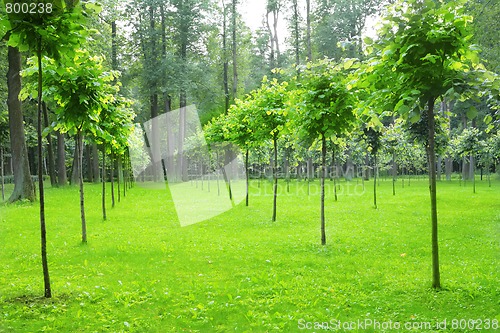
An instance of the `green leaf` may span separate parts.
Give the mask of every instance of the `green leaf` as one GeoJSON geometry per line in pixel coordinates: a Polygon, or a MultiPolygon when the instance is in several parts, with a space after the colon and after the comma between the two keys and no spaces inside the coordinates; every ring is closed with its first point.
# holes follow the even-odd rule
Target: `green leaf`
{"type": "Polygon", "coordinates": [[[466,113],[468,119],[471,120],[475,118],[478,114],[478,110],[473,106],[472,105],[466,113]]]}

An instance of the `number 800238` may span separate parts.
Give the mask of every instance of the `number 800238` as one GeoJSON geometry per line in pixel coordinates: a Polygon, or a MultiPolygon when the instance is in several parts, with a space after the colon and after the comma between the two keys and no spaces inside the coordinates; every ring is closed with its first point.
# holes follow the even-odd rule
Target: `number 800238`
{"type": "Polygon", "coordinates": [[[52,13],[53,9],[52,3],[25,3],[23,2],[19,3],[6,3],[5,6],[6,12],[9,14],[13,13],[16,14],[48,14],[52,13]]]}

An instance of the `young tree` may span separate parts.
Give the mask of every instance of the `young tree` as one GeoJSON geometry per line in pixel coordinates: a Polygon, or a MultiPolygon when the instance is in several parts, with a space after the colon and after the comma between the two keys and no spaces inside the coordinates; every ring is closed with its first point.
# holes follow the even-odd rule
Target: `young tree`
{"type": "Polygon", "coordinates": [[[327,60],[323,60],[316,63],[309,63],[301,79],[301,89],[295,92],[298,96],[298,106],[294,119],[293,126],[299,128],[299,135],[304,138],[319,138],[321,142],[321,162],[322,166],[321,177],[321,205],[320,209],[321,231],[321,244],[325,246],[326,240],[324,202],[325,197],[324,184],[327,166],[326,161],[327,139],[334,135],[340,135],[346,132],[352,125],[356,117],[354,113],[355,100],[351,91],[347,88],[346,77],[346,70],[353,66],[354,60],[349,60],[338,65],[327,60]]]}
{"type": "MultiPolygon", "coordinates": [[[[38,74],[37,83],[37,109],[38,172],[40,211],[41,243],[41,251],[44,280],[45,298],[51,298],[50,276],[49,275],[46,246],[45,205],[42,162],[42,77],[42,55],[59,59],[63,53],[71,56],[74,52],[74,47],[80,43],[85,30],[83,26],[84,19],[78,1],[60,0],[50,1],[41,1],[36,13],[25,12],[12,10],[6,18],[2,18],[2,27],[7,26],[8,45],[12,47],[18,47],[20,51],[29,51],[37,56],[38,74]]],[[[15,2],[8,0],[4,0],[1,4],[3,9],[15,2]]],[[[97,6],[88,4],[89,12],[97,6]]]]}
{"type": "Polygon", "coordinates": [[[426,114],[427,126],[427,138],[426,147],[428,160],[431,209],[433,287],[437,289],[441,287],[439,264],[438,231],[436,187],[435,103],[438,98],[452,92],[463,92],[468,87],[467,83],[470,79],[470,70],[475,68],[478,63],[477,51],[471,44],[470,17],[464,14],[463,1],[410,0],[412,1],[400,1],[391,8],[380,33],[380,38],[373,47],[377,55],[371,60],[366,80],[376,86],[382,86],[381,94],[373,99],[379,101],[384,98],[394,100],[394,110],[413,121],[417,120],[426,114]]]}
{"type": "Polygon", "coordinates": [[[276,79],[269,80],[264,76],[261,88],[251,92],[249,97],[252,101],[254,107],[259,111],[252,120],[256,124],[261,124],[255,131],[254,135],[260,141],[271,140],[273,144],[273,152],[274,156],[273,163],[273,207],[272,222],[276,221],[276,214],[278,183],[277,166],[278,156],[278,141],[287,121],[288,109],[286,103],[288,99],[287,82],[280,82],[276,79]]]}

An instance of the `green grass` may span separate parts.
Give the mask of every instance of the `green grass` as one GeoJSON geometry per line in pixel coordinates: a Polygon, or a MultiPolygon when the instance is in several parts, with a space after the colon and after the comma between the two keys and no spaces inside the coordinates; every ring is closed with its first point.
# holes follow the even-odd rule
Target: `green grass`
{"type": "Polygon", "coordinates": [[[365,192],[360,182],[342,183],[338,202],[333,202],[332,183],[327,181],[327,246],[320,246],[318,181],[311,184],[309,197],[304,182],[292,182],[289,194],[281,181],[278,203],[278,222],[271,222],[272,186],[265,181],[259,189],[256,180],[252,182],[249,208],[240,203],[233,209],[201,223],[180,227],[169,191],[135,186],[113,209],[109,208],[107,222],[101,219],[99,185],[86,185],[88,232],[88,245],[81,245],[78,188],[47,189],[48,254],[54,298],[49,300],[43,299],[43,283],[40,259],[38,208],[37,204],[23,203],[0,207],[0,332],[319,332],[326,331],[326,326],[308,330],[305,324],[368,321],[417,324],[430,321],[432,328],[390,330],[371,326],[361,328],[354,324],[348,332],[437,332],[436,323],[447,319],[446,332],[474,332],[479,330],[454,328],[452,319],[483,320],[481,332],[489,332],[485,320],[500,320],[499,236],[500,232],[500,181],[494,181],[490,189],[485,181],[477,183],[477,193],[473,195],[471,185],[459,186],[458,181],[438,183],[438,197],[442,291],[434,291],[431,287],[430,221],[428,185],[425,180],[412,180],[411,186],[398,184],[396,196],[392,195],[391,182],[382,180],[378,189],[378,209],[372,208],[372,182],[367,183],[365,192]]]}

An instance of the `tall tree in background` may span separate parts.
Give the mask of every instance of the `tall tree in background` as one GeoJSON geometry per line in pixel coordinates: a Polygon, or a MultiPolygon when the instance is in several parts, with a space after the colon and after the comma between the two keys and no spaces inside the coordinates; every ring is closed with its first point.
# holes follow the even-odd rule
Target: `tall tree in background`
{"type": "Polygon", "coordinates": [[[13,162],[14,178],[14,190],[9,198],[9,202],[13,202],[18,200],[25,199],[35,201],[35,193],[34,186],[32,181],[28,159],[22,108],[22,104],[18,97],[21,90],[21,78],[20,74],[21,68],[21,55],[18,48],[8,46],[8,59],[9,67],[7,75],[8,95],[7,103],[8,107],[10,135],[11,149],[13,162]]]}

